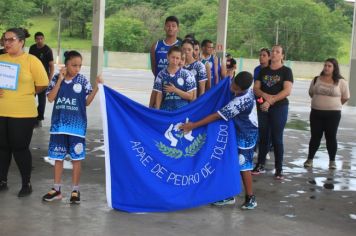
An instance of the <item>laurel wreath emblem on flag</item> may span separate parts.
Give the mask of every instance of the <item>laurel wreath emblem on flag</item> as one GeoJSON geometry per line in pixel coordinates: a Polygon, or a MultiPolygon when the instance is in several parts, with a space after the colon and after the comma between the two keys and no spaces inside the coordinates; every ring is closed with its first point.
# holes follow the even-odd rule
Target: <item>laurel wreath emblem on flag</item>
{"type": "Polygon", "coordinates": [[[202,133],[204,134],[199,134],[190,145],[185,148],[184,152],[178,148],[170,147],[161,142],[156,142],[156,146],[160,151],[162,153],[167,156],[172,158],[177,159],[184,157],[194,157],[199,151],[203,146],[206,140],[207,133],[202,133]]]}

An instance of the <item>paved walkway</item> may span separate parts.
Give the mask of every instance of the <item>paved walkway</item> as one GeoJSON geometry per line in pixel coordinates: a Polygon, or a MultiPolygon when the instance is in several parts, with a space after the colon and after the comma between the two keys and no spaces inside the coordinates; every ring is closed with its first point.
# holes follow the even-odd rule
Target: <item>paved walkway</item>
{"type": "MultiPolygon", "coordinates": [[[[338,135],[339,147],[337,158],[337,171],[328,171],[328,161],[324,142],[318,153],[313,170],[305,170],[302,165],[307,153],[309,139],[308,118],[310,101],[307,96],[308,81],[296,80],[294,87],[290,107],[288,128],[285,132],[285,169],[286,179],[281,182],[273,180],[273,155],[267,165],[268,173],[254,178],[254,190],[257,196],[258,206],[254,211],[243,211],[238,208],[244,199],[239,195],[237,205],[220,207],[208,206],[182,211],[169,213],[131,214],[109,209],[106,204],[103,147],[103,137],[101,129],[100,106],[98,97],[88,109],[89,126],[87,138],[88,148],[88,158],[84,161],[81,181],[82,203],[75,207],[68,203],[70,191],[71,175],[71,163],[66,161],[65,166],[69,169],[64,172],[64,199],[59,202],[45,203],[41,201],[41,196],[46,193],[53,182],[51,162],[46,158],[47,152],[49,122],[52,104],[47,104],[46,119],[43,127],[35,130],[31,146],[34,166],[32,182],[34,190],[31,196],[19,199],[16,195],[20,187],[20,179],[17,167],[13,161],[9,175],[9,190],[0,194],[0,236],[32,235],[36,236],[47,235],[139,235],[150,236],[167,235],[171,236],[194,235],[212,236],[217,235],[333,235],[354,235],[356,224],[356,147],[355,136],[356,108],[345,107],[338,135]]],[[[153,80],[149,71],[142,71],[107,69],[104,73],[106,84],[120,91],[132,99],[147,105],[153,80]]],[[[88,74],[89,68],[83,68],[84,74],[88,74]]]]}

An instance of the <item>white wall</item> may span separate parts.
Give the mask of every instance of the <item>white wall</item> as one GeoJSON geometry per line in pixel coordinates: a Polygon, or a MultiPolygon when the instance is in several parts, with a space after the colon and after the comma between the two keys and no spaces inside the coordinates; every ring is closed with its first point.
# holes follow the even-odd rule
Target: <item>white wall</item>
{"type": "MultiPolygon", "coordinates": [[[[118,52],[105,52],[104,57],[104,61],[103,65],[106,67],[129,68],[130,69],[150,69],[150,59],[148,53],[140,53],[118,52]]],[[[285,65],[291,67],[295,78],[312,78],[317,75],[319,75],[323,68],[323,62],[314,62],[292,61],[285,61],[285,65]]],[[[254,69],[260,62],[256,59],[235,58],[237,62],[237,67],[238,71],[242,70],[246,70],[252,73],[254,69]]],[[[83,65],[90,66],[90,51],[79,51],[83,57],[83,65]]],[[[341,74],[345,79],[349,79],[349,65],[340,65],[341,74]]],[[[56,58],[56,52],[54,52],[54,58],[56,58]]]]}

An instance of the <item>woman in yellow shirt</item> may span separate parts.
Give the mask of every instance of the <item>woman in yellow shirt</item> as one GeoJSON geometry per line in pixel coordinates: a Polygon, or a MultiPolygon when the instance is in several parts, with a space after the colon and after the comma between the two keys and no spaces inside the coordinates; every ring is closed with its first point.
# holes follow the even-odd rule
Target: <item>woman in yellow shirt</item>
{"type": "Polygon", "coordinates": [[[37,112],[34,94],[43,91],[48,85],[48,78],[44,68],[40,61],[34,56],[24,52],[25,39],[30,36],[26,29],[18,28],[7,29],[3,38],[6,54],[0,55],[0,63],[3,67],[8,65],[18,68],[17,81],[16,86],[9,88],[5,88],[3,82],[6,75],[0,74],[0,104],[0,191],[7,190],[7,177],[12,155],[20,171],[22,179],[22,187],[17,197],[23,197],[32,193],[32,187],[30,182],[32,163],[32,158],[29,146],[31,141],[33,130],[37,115],[37,112]]]}

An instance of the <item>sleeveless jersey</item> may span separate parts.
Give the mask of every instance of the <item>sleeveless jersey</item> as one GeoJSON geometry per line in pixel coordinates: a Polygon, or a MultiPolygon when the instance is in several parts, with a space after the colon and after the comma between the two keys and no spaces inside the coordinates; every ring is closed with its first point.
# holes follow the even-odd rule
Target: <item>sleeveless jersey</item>
{"type": "Polygon", "coordinates": [[[180,45],[180,41],[178,39],[174,44],[170,45],[166,44],[164,40],[161,40],[157,41],[155,49],[155,78],[161,70],[167,67],[168,63],[167,55],[169,50],[172,46],[178,46],[180,45]]]}

